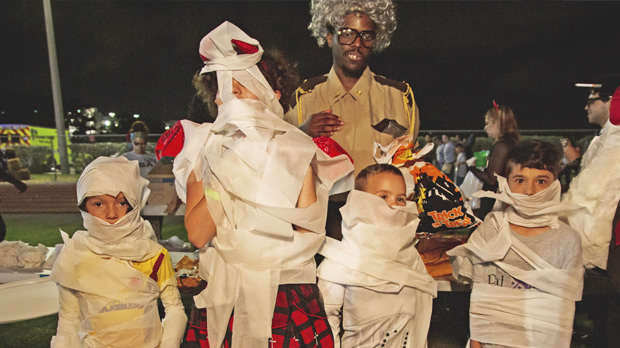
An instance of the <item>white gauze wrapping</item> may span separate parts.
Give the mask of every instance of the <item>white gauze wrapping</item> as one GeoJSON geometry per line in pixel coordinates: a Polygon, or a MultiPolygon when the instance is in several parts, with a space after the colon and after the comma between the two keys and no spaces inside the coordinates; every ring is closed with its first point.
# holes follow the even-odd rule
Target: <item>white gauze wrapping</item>
{"type": "Polygon", "coordinates": [[[217,348],[221,345],[225,335],[229,318],[234,308],[233,347],[253,347],[266,344],[271,336],[271,324],[278,286],[282,284],[316,283],[316,267],[313,257],[323,240],[328,193],[335,182],[349,175],[354,169],[346,155],[330,158],[316,147],[311,138],[282,119],[282,109],[273,91],[255,65],[260,59],[262,52],[259,43],[230,23],[225,22],[206,36],[201,42],[200,53],[206,58],[204,72],[217,71],[218,94],[222,102],[215,123],[198,125],[189,121],[182,121],[185,137],[183,149],[174,160],[174,171],[178,196],[185,200],[186,182],[192,171],[203,184],[209,212],[217,226],[217,236],[200,251],[200,276],[209,281],[209,286],[193,299],[199,308],[207,308],[207,321],[210,345],[217,348]],[[306,208],[295,208],[309,166],[314,169],[317,201],[306,208]],[[257,96],[259,100],[239,99],[231,92],[233,78],[257,96]],[[237,54],[230,42],[233,38],[259,47],[259,52],[252,54],[237,54]],[[301,233],[294,230],[293,225],[308,229],[310,233],[301,233]]]}
{"type": "Polygon", "coordinates": [[[404,286],[418,289],[435,297],[437,290],[437,284],[428,273],[415,247],[415,230],[419,222],[416,205],[409,201],[405,207],[389,207],[384,200],[376,196],[362,191],[352,190],[347,199],[347,204],[341,208],[343,219],[342,227],[343,235],[342,242],[328,237],[318,253],[326,257],[318,269],[318,277],[335,283],[365,287],[381,292],[397,292],[404,286]]]}
{"type": "Polygon", "coordinates": [[[519,226],[530,227],[538,227],[547,226],[554,228],[558,228],[558,213],[570,210],[582,209],[582,207],[574,204],[560,203],[561,187],[560,183],[557,179],[547,188],[533,195],[518,194],[511,191],[506,178],[496,175],[498,182],[498,193],[487,191],[480,191],[473,194],[474,197],[487,197],[496,199],[509,205],[507,209],[507,214],[509,222],[519,226]]]}
{"type": "Polygon", "coordinates": [[[262,103],[266,105],[269,109],[281,118],[283,117],[283,110],[274,92],[256,65],[260,61],[263,51],[258,40],[252,38],[232,23],[225,21],[201,40],[199,51],[201,55],[207,59],[201,73],[217,71],[218,94],[223,103],[237,98],[232,92],[232,82],[233,78],[255,94],[262,103]],[[258,52],[250,54],[237,54],[231,41],[235,39],[258,47],[258,52]]]}
{"type": "Polygon", "coordinates": [[[508,208],[503,212],[492,212],[484,222],[498,225],[498,234],[487,242],[478,234],[473,234],[466,244],[458,246],[446,253],[450,256],[454,277],[461,280],[460,269],[465,263],[478,264],[491,262],[513,277],[533,287],[527,290],[505,288],[475,283],[472,291],[470,311],[471,339],[481,342],[519,347],[567,346],[571,338],[575,301],[580,301],[583,287],[583,268],[577,270],[557,269],[540,257],[512,235],[510,231],[508,216],[508,208]],[[503,262],[510,248],[535,269],[527,271],[503,262]],[[489,322],[504,324],[502,333],[495,329],[492,335],[488,333],[489,322]]]}
{"type": "MultiPolygon", "coordinates": [[[[161,291],[156,281],[132,267],[130,261],[142,262],[152,258],[163,249],[157,242],[151,225],[140,217],[140,210],[145,204],[150,191],[147,187],[148,181],[140,177],[138,162],[128,160],[124,157],[113,158],[99,157],[85,168],[77,184],[78,204],[88,197],[103,195],[117,196],[122,191],[133,210],[112,225],[83,211],[84,225],[88,230],[75,232],[72,238],[60,231],[65,243],[49,278],[64,288],[83,293],[83,299],[79,307],[81,321],[79,330],[84,346],[112,346],[126,344],[140,346],[156,346],[162,341],[162,327],[157,308],[157,300],[161,291]],[[134,311],[126,310],[127,303],[135,307],[134,311]]],[[[66,337],[55,336],[52,342],[52,346],[66,346],[63,342],[66,337]]],[[[176,279],[170,278],[170,282],[176,283],[176,279]]]]}
{"type": "Polygon", "coordinates": [[[582,168],[580,172],[571,182],[569,189],[562,197],[562,202],[577,204],[584,206],[585,210],[571,211],[563,213],[569,225],[579,233],[582,241],[584,265],[587,269],[598,267],[602,269],[606,269],[611,236],[610,229],[617,204],[620,197],[620,162],[617,157],[620,150],[620,126],[613,125],[608,121],[603,130],[601,135],[595,138],[586,152],[582,161],[582,168]]]}

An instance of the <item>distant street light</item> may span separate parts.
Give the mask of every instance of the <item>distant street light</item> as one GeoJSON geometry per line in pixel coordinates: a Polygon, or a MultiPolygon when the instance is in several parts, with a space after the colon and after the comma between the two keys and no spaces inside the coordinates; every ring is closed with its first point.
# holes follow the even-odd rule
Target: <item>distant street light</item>
{"type": "Polygon", "coordinates": [[[117,115],[113,112],[110,112],[108,115],[111,117],[115,117],[117,115]]]}
{"type": "Polygon", "coordinates": [[[134,114],[133,117],[137,119],[138,118],[141,116],[138,114],[134,114]]]}

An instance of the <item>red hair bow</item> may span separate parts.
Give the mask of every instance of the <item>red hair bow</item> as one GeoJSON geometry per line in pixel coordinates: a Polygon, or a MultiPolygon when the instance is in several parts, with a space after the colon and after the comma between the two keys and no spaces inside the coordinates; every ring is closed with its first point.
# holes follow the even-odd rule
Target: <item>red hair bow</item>
{"type": "MultiPolygon", "coordinates": [[[[245,54],[252,54],[258,52],[258,47],[240,40],[232,39],[231,40],[231,41],[239,50],[240,51],[245,54]]],[[[203,62],[205,63],[210,60],[209,59],[201,54],[200,55],[200,56],[203,62]]]]}
{"type": "Polygon", "coordinates": [[[252,54],[258,52],[258,47],[242,41],[234,39],[231,39],[231,42],[242,52],[246,54],[252,54]]]}

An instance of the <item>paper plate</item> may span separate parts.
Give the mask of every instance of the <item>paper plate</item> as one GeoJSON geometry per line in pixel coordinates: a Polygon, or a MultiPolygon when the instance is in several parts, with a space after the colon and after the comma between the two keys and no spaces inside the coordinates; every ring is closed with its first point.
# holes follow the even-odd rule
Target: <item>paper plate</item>
{"type": "Polygon", "coordinates": [[[48,277],[32,279],[13,282],[5,284],[0,284],[0,324],[2,324],[32,319],[53,314],[58,313],[59,307],[58,290],[55,282],[50,281],[48,277]]]}

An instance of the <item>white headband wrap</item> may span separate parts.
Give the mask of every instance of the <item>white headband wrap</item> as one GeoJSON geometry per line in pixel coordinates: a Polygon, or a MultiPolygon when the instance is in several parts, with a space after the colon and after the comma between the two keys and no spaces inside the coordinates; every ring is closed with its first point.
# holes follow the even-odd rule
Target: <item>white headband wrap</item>
{"type": "Polygon", "coordinates": [[[137,161],[131,161],[122,156],[115,158],[101,156],[97,158],[86,167],[78,180],[77,187],[78,204],[82,203],[86,197],[102,195],[109,195],[115,197],[122,192],[129,203],[135,209],[141,210],[146,203],[150,191],[148,188],[149,181],[141,177],[137,161]]]}
{"type": "Polygon", "coordinates": [[[513,193],[510,189],[506,178],[496,175],[499,186],[499,193],[495,193],[488,191],[480,191],[473,194],[474,197],[487,197],[496,199],[510,205],[507,209],[508,217],[509,222],[519,226],[530,227],[536,227],[549,226],[556,229],[559,226],[558,219],[558,213],[563,211],[581,209],[581,206],[564,203],[560,203],[561,189],[560,181],[556,180],[547,188],[533,195],[529,195],[513,193]]]}
{"type": "Polygon", "coordinates": [[[200,74],[217,71],[218,89],[218,95],[224,104],[236,97],[232,91],[232,82],[233,78],[257,96],[259,100],[270,110],[281,118],[283,117],[283,110],[273,90],[256,65],[262,57],[263,49],[258,41],[249,36],[232,23],[226,21],[201,39],[199,51],[205,61],[205,65],[200,74]],[[256,47],[258,52],[243,54],[236,51],[232,40],[238,40],[256,47]]]}

